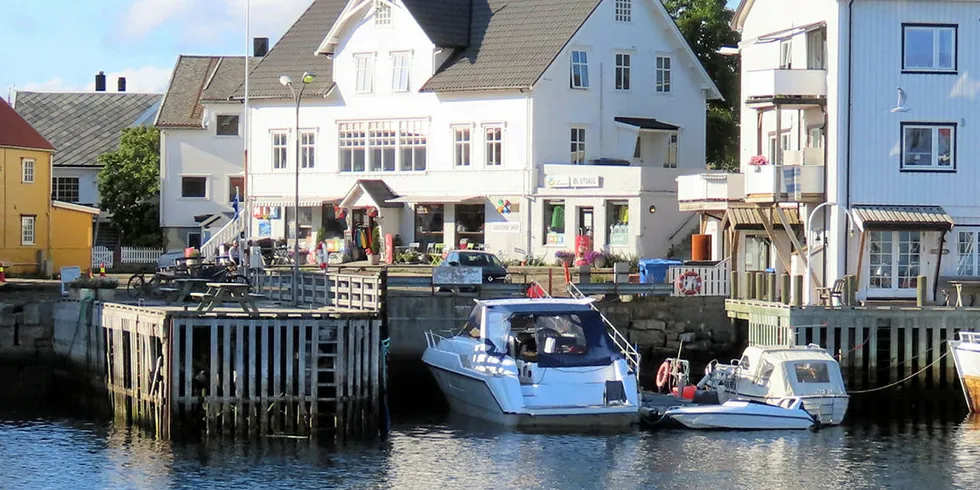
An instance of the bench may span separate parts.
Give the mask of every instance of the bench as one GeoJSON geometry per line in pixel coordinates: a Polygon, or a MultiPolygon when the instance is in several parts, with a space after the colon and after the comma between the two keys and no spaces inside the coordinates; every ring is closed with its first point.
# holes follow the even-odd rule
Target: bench
{"type": "Polygon", "coordinates": [[[180,289],[171,287],[160,287],[157,289],[161,292],[166,293],[176,293],[180,291],[180,289]]]}
{"type": "Polygon", "coordinates": [[[192,298],[193,298],[201,300],[208,300],[213,299],[214,295],[208,293],[200,292],[193,292],[189,294],[192,298]]]}
{"type": "Polygon", "coordinates": [[[842,296],[844,291],[845,283],[845,279],[837,279],[831,288],[824,287],[816,288],[816,290],[820,304],[828,306],[833,306],[833,299],[837,297],[838,304],[842,304],[843,302],[842,296]]]}

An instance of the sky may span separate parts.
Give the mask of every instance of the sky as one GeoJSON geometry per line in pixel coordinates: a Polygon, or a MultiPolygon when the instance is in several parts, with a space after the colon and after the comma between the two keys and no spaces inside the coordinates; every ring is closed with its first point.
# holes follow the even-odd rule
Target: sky
{"type": "MultiPolygon", "coordinates": [[[[250,1],[251,37],[270,37],[273,44],[288,29],[312,0],[0,0],[0,97],[6,97],[11,89],[45,91],[94,91],[94,76],[100,71],[106,72],[108,91],[116,91],[116,77],[126,76],[128,92],[161,93],[166,89],[173,66],[179,54],[216,55],[243,55],[245,51],[245,2],[250,1]]],[[[729,6],[736,7],[739,0],[728,0],[729,6]]]]}

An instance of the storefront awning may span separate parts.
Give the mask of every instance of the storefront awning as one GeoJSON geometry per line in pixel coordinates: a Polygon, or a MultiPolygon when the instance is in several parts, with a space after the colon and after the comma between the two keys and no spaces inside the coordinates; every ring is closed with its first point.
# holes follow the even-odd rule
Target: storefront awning
{"type": "Polygon", "coordinates": [[[679,126],[674,125],[662,122],[652,118],[622,117],[615,117],[615,122],[636,128],[637,130],[644,131],[675,131],[679,130],[679,126]]]}
{"type": "Polygon", "coordinates": [[[403,196],[387,200],[388,203],[425,204],[476,204],[485,198],[482,196],[403,196]]]}
{"type": "MultiPolygon", "coordinates": [[[[254,206],[273,207],[293,207],[295,204],[295,198],[281,197],[271,198],[256,198],[252,201],[254,206]]],[[[318,207],[325,203],[337,203],[341,198],[331,197],[317,197],[313,198],[307,197],[300,197],[299,204],[300,207],[318,207]]]]}
{"type": "Polygon", "coordinates": [[[950,229],[955,223],[941,206],[906,206],[884,205],[858,205],[852,207],[851,211],[856,224],[860,230],[928,230],[945,231],[950,229]]]}
{"type": "MultiPolygon", "coordinates": [[[[758,207],[731,207],[727,212],[729,221],[735,229],[765,229],[764,223],[771,223],[774,227],[781,226],[775,213],[772,214],[772,219],[769,218],[769,210],[758,207]]],[[[789,221],[790,226],[801,226],[801,220],[797,209],[793,208],[786,208],[782,210],[789,221]]]]}

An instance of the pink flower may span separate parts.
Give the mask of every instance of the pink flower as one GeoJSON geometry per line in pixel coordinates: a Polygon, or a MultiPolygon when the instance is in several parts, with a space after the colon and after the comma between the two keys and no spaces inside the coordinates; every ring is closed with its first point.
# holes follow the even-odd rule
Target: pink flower
{"type": "Polygon", "coordinates": [[[763,155],[757,155],[750,158],[749,164],[755,166],[769,165],[768,159],[763,155]]]}

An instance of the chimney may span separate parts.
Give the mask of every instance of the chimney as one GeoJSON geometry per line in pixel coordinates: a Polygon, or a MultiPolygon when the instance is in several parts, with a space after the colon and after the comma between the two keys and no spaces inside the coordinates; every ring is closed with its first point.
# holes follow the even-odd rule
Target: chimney
{"type": "Polygon", "coordinates": [[[120,92],[125,92],[126,90],[126,78],[124,77],[119,77],[117,81],[117,91],[120,92]]]}
{"type": "Polygon", "coordinates": [[[258,37],[253,39],[253,56],[258,57],[264,57],[268,53],[269,49],[269,38],[265,37],[258,37]]]}
{"type": "Polygon", "coordinates": [[[99,71],[95,78],[95,92],[106,92],[106,77],[103,71],[99,71]]]}

